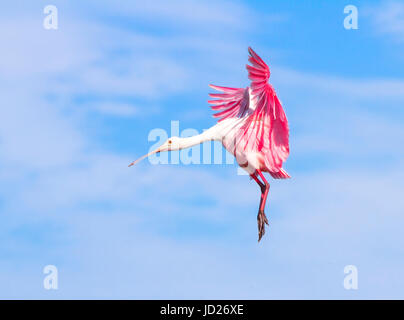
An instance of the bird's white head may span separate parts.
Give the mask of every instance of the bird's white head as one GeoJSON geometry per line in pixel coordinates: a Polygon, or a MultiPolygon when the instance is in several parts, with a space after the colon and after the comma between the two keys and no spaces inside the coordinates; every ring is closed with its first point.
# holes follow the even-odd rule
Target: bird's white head
{"type": "Polygon", "coordinates": [[[163,152],[170,151],[174,151],[182,149],[181,138],[174,136],[169,138],[168,138],[161,146],[147,154],[141,157],[130,164],[129,167],[136,164],[142,160],[153,154],[163,152]]]}
{"type": "Polygon", "coordinates": [[[168,138],[160,147],[155,150],[155,152],[173,151],[180,150],[182,146],[181,140],[182,140],[181,138],[175,136],[168,138]]]}

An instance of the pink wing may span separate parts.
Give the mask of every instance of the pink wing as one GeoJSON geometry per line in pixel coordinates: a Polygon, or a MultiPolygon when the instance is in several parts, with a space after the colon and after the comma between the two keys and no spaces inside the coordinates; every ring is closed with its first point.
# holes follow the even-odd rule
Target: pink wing
{"type": "Polygon", "coordinates": [[[265,164],[275,178],[285,178],[289,177],[286,172],[282,169],[282,164],[287,158],[289,154],[289,131],[287,119],[281,104],[273,88],[268,82],[270,75],[269,67],[265,63],[250,47],[249,50],[250,55],[249,61],[252,65],[246,65],[249,75],[249,79],[252,81],[251,86],[251,94],[256,103],[256,107],[254,111],[248,118],[243,128],[244,129],[240,138],[244,140],[244,148],[250,151],[258,152],[264,155],[265,159],[265,164]]]}
{"type": "Polygon", "coordinates": [[[213,117],[220,118],[218,121],[219,122],[228,118],[237,117],[243,116],[248,109],[249,105],[249,98],[248,89],[223,87],[213,85],[209,85],[210,87],[224,93],[213,93],[208,95],[212,98],[217,98],[217,100],[209,100],[208,103],[211,104],[211,108],[216,111],[220,110],[219,112],[214,114],[213,117]]]}

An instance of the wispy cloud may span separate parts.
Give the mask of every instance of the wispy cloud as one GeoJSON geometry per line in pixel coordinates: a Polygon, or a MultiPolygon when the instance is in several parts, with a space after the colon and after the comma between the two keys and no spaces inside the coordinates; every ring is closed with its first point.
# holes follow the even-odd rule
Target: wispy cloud
{"type": "Polygon", "coordinates": [[[177,0],[171,1],[170,6],[167,6],[165,1],[160,0],[146,3],[138,2],[128,3],[124,2],[119,6],[112,5],[109,1],[90,1],[92,4],[92,10],[96,10],[102,5],[103,10],[109,11],[124,17],[129,17],[132,19],[152,20],[154,22],[156,18],[163,23],[169,23],[173,26],[189,25],[194,26],[205,26],[209,25],[213,28],[217,29],[221,27],[234,27],[238,28],[245,27],[249,21],[243,19],[252,13],[250,9],[244,5],[229,1],[218,2],[209,0],[202,3],[193,0],[189,1],[183,0],[177,0]]]}
{"type": "Polygon", "coordinates": [[[345,77],[340,77],[329,75],[325,75],[302,72],[296,70],[292,70],[288,68],[278,67],[273,71],[273,77],[278,84],[297,87],[302,89],[309,88],[315,92],[340,95],[345,96],[347,100],[352,99],[370,100],[377,99],[404,99],[404,79],[369,78],[369,77],[356,79],[345,77]]]}
{"type": "Polygon", "coordinates": [[[120,103],[122,104],[120,104],[115,102],[113,103],[107,103],[95,104],[89,108],[91,109],[91,110],[100,112],[100,113],[108,115],[117,116],[126,116],[131,117],[137,115],[139,112],[139,108],[133,105],[120,103]]]}
{"type": "MultiPolygon", "coordinates": [[[[371,178],[366,171],[337,171],[306,175],[296,175],[292,181],[274,183],[270,196],[268,241],[257,247],[255,240],[255,215],[250,203],[240,211],[228,206],[235,194],[242,195],[247,187],[250,201],[258,195],[256,187],[242,182],[243,190],[225,190],[234,183],[222,176],[199,180],[199,173],[189,170],[183,174],[185,186],[193,182],[211,187],[218,182],[217,191],[230,198],[225,207],[216,205],[197,208],[186,205],[189,194],[179,190],[191,190],[181,186],[181,181],[172,189],[167,189],[167,198],[161,193],[142,193],[151,203],[140,210],[137,201],[138,188],[123,182],[115,194],[122,201],[122,186],[130,187],[123,197],[135,196],[130,206],[116,205],[107,211],[99,210],[94,220],[94,211],[80,205],[70,215],[50,214],[48,219],[57,225],[63,225],[70,244],[63,252],[48,250],[37,257],[36,265],[57,261],[64,279],[63,286],[53,297],[78,298],[90,297],[175,298],[317,298],[321,297],[348,298],[348,293],[339,287],[343,265],[354,263],[360,267],[362,285],[369,289],[359,292],[356,297],[399,297],[402,278],[384,277],[383,282],[371,274],[398,273],[388,261],[402,262],[402,242],[398,220],[400,216],[402,177],[393,170],[375,173],[371,178]],[[178,208],[170,210],[173,195],[178,208]],[[204,226],[204,231],[195,229],[195,222],[204,226]],[[209,219],[214,219],[215,228],[209,228],[209,219]],[[174,212],[184,212],[188,215],[173,215],[174,212]],[[387,245],[389,251],[381,250],[387,245]],[[383,189],[374,187],[383,184],[383,189]]],[[[13,276],[21,273],[3,263],[1,275],[5,272],[17,282],[25,285],[18,286],[3,280],[3,288],[12,291],[15,286],[21,288],[14,296],[33,297],[45,297],[45,290],[38,290],[33,277],[27,276],[33,273],[22,263],[22,277],[13,276]]],[[[158,173],[150,181],[147,177],[153,170],[136,170],[135,174],[145,189],[144,182],[170,185],[183,172],[154,168],[158,173]]],[[[12,237],[16,253],[22,253],[26,246],[33,248],[35,244],[16,233],[12,237]]],[[[28,230],[36,230],[31,221],[38,220],[38,215],[27,219],[28,230]]],[[[84,192],[81,202],[93,198],[84,192]]],[[[8,230],[18,230],[17,226],[7,224],[8,230]]],[[[71,206],[76,200],[70,198],[65,204],[71,206]]],[[[67,193],[65,188],[57,197],[67,193]]],[[[107,197],[114,193],[106,192],[107,197]]],[[[90,190],[84,187],[81,191],[90,190]]]]}
{"type": "Polygon", "coordinates": [[[375,7],[368,7],[366,11],[373,20],[375,28],[375,32],[382,35],[386,35],[391,36],[391,38],[399,42],[404,42],[404,5],[402,2],[394,1],[383,1],[379,6],[375,7]]]}

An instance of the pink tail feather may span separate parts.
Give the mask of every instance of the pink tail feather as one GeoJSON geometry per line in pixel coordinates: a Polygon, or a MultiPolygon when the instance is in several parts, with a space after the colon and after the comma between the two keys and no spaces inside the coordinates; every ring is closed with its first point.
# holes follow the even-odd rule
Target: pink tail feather
{"type": "Polygon", "coordinates": [[[282,168],[277,172],[269,172],[273,178],[278,179],[285,179],[290,178],[290,175],[282,168]]]}

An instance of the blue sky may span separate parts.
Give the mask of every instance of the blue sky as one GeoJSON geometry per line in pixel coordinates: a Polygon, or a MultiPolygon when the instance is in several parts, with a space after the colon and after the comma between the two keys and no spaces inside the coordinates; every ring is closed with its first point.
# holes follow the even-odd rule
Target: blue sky
{"type": "Polygon", "coordinates": [[[44,1],[14,1],[1,4],[0,35],[2,46],[0,67],[0,298],[66,298],[234,298],[238,299],[319,298],[404,298],[403,178],[404,98],[404,4],[399,1],[175,1],[93,1],[44,1]],[[260,190],[248,177],[238,175],[235,165],[151,165],[147,160],[130,170],[126,164],[147,152],[154,142],[147,141],[149,132],[157,127],[169,131],[172,120],[180,120],[180,129],[193,128],[200,131],[215,124],[207,104],[208,84],[242,87],[249,85],[245,68],[248,46],[252,46],[271,67],[271,81],[283,102],[290,124],[291,154],[285,166],[293,179],[272,182],[266,210],[271,225],[263,240],[257,245],[256,217],[260,190]],[[43,267],[50,264],[58,267],[60,289],[47,291],[43,287],[43,267]],[[356,5],[359,13],[359,30],[345,30],[343,8],[348,4],[356,5]],[[48,3],[58,7],[59,30],[45,30],[43,9],[48,3]],[[359,289],[347,291],[343,286],[345,265],[357,265],[359,289]]]}

